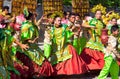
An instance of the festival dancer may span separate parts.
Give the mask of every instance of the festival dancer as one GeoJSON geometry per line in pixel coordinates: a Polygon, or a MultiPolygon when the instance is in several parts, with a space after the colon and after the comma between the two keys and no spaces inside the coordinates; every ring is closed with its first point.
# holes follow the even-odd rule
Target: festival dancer
{"type": "Polygon", "coordinates": [[[109,36],[111,33],[111,28],[113,25],[117,25],[117,20],[114,16],[114,18],[112,18],[110,23],[107,27],[109,36]]]}
{"type": "Polygon", "coordinates": [[[91,28],[93,27],[89,25],[89,20],[90,22],[91,18],[89,14],[85,14],[84,17],[84,19],[81,25],[81,29],[80,33],[79,44],[78,42],[79,46],[78,45],[79,49],[79,53],[78,51],[79,55],[80,55],[85,47],[86,46],[86,42],[90,39],[90,28],[91,28]]]}
{"type": "Polygon", "coordinates": [[[0,48],[1,46],[0,50],[1,54],[0,55],[0,71],[1,69],[0,74],[0,78],[3,79],[10,79],[10,73],[7,69],[7,63],[6,58],[6,54],[4,53],[7,53],[2,51],[5,50],[5,46],[3,49],[3,45],[4,43],[3,42],[5,41],[5,37],[4,30],[0,28],[0,36],[1,34],[0,39],[0,48]]]}
{"type": "Polygon", "coordinates": [[[76,28],[72,31],[74,32],[78,32],[78,35],[74,35],[73,40],[73,45],[79,55],[80,53],[80,40],[82,35],[82,31],[80,30],[82,30],[81,26],[81,22],[79,14],[75,14],[75,21],[73,27],[74,27],[76,28]]]}
{"type": "Polygon", "coordinates": [[[68,11],[66,12],[64,12],[64,18],[62,18],[62,24],[68,24],[69,19],[68,21],[68,19],[70,15],[70,12],[68,11]]]}
{"type": "Polygon", "coordinates": [[[104,49],[104,45],[102,43],[100,39],[101,31],[103,29],[104,25],[102,21],[101,20],[102,12],[99,10],[97,10],[95,14],[95,18],[92,19],[89,24],[91,26],[93,26],[93,28],[91,28],[91,36],[89,41],[87,42],[86,47],[81,54],[82,59],[86,62],[90,70],[102,69],[102,68],[104,64],[104,59],[103,61],[104,57],[104,53],[103,55],[102,50],[104,49]]]}
{"type": "Polygon", "coordinates": [[[44,46],[44,53],[45,55],[49,60],[52,64],[54,68],[55,72],[54,75],[58,75],[63,74],[67,75],[78,74],[82,74],[86,72],[87,71],[87,67],[85,63],[78,55],[72,45],[71,46],[69,42],[70,37],[71,37],[76,33],[74,33],[67,29],[68,26],[64,24],[61,24],[61,20],[60,16],[56,15],[54,19],[54,25],[50,31],[46,31],[45,33],[44,46]],[[46,51],[47,49],[47,53],[46,51]]]}
{"type": "Polygon", "coordinates": [[[36,27],[32,21],[33,14],[26,10],[25,9],[24,15],[26,20],[22,23],[21,28],[21,32],[20,37],[22,44],[26,44],[30,47],[28,49],[23,51],[20,49],[18,49],[19,53],[17,52],[18,57],[17,55],[17,57],[23,64],[29,68],[28,73],[29,77],[27,78],[30,78],[34,76],[37,76],[38,77],[42,75],[43,76],[50,76],[53,72],[52,66],[50,64],[45,57],[42,52],[43,52],[38,46],[36,43],[36,41],[38,37],[38,30],[37,25],[36,27]]]}
{"type": "Polygon", "coordinates": [[[79,55],[79,44],[80,46],[79,39],[78,40],[80,32],[81,28],[80,30],[81,24],[79,15],[76,16],[74,13],[72,13],[69,15],[69,19],[67,25],[68,27],[67,28],[74,33],[77,32],[75,33],[79,33],[77,35],[73,35],[70,40],[72,45],[73,45],[79,55]],[[77,18],[76,19],[76,17],[77,17],[77,18]],[[79,21],[78,22],[78,20],[79,20],[79,21]]]}
{"type": "Polygon", "coordinates": [[[112,78],[113,79],[119,79],[119,65],[117,63],[116,59],[119,58],[120,58],[120,53],[119,55],[117,48],[118,50],[117,45],[118,40],[117,37],[119,33],[119,29],[118,25],[113,25],[111,28],[111,34],[108,39],[108,44],[104,50],[105,56],[104,57],[105,63],[103,68],[100,73],[98,77],[98,79],[106,79],[107,75],[108,77],[109,72],[112,78]],[[113,71],[114,69],[114,73],[113,71]]]}
{"type": "Polygon", "coordinates": [[[5,23],[4,18],[5,17],[2,18],[1,16],[1,20],[0,24],[1,28],[0,26],[1,37],[0,44],[1,49],[0,47],[1,55],[1,70],[3,70],[2,74],[1,75],[2,78],[5,79],[9,79],[14,75],[12,75],[13,73],[15,76],[15,73],[18,78],[19,79],[20,77],[19,78],[20,74],[14,67],[12,55],[12,45],[15,41],[16,43],[16,40],[12,35],[11,29],[9,27],[7,23],[5,23]],[[4,67],[2,67],[3,64],[4,67]],[[7,71],[7,75],[6,73],[7,71]]]}

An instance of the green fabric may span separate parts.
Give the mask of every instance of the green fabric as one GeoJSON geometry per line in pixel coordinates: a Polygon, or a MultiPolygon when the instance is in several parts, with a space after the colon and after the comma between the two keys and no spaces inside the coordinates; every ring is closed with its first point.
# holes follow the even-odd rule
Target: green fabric
{"type": "Polygon", "coordinates": [[[87,41],[88,40],[84,37],[81,37],[79,40],[80,45],[79,48],[79,55],[80,55],[86,45],[87,41]]]}
{"type": "Polygon", "coordinates": [[[3,29],[0,29],[0,41],[4,39],[5,37],[4,33],[2,32],[4,32],[3,29]]]}
{"type": "Polygon", "coordinates": [[[25,7],[23,11],[24,15],[28,17],[29,15],[29,13],[27,7],[25,7]]]}
{"type": "Polygon", "coordinates": [[[94,18],[91,20],[89,25],[96,27],[96,29],[93,29],[92,27],[91,32],[92,33],[89,41],[87,42],[86,47],[93,49],[95,49],[101,51],[103,50],[104,46],[101,41],[100,39],[101,31],[104,26],[103,22],[99,20],[98,20],[95,18],[94,18]]]}
{"type": "Polygon", "coordinates": [[[17,47],[13,46],[12,46],[11,50],[11,54],[12,56],[16,55],[17,47]]]}
{"type": "MultiPolygon", "coordinates": [[[[3,79],[7,79],[7,75],[8,77],[7,72],[7,71],[3,64],[2,63],[4,62],[0,62],[0,77],[3,79]]],[[[1,58],[0,57],[0,59],[1,59],[1,58]]]]}
{"type": "MultiPolygon", "coordinates": [[[[52,42],[51,49],[49,49],[51,51],[50,53],[51,53],[49,60],[53,65],[66,60],[71,58],[72,56],[69,51],[69,48],[67,44],[71,41],[69,41],[70,38],[73,34],[71,31],[67,30],[67,25],[62,25],[62,26],[58,28],[54,27],[56,26],[52,27],[51,34],[50,32],[51,36],[51,40],[52,42]]],[[[44,51],[47,51],[48,49],[46,48],[44,48],[44,51]]],[[[50,48],[49,45],[48,47],[50,48]]]]}
{"type": "Polygon", "coordinates": [[[85,37],[80,37],[82,38],[75,38],[73,41],[73,45],[76,50],[78,54],[79,55],[80,55],[84,48],[86,44],[87,40],[85,37]]]}
{"type": "Polygon", "coordinates": [[[19,50],[21,51],[20,52],[25,54],[26,55],[33,61],[37,64],[41,66],[44,60],[45,60],[44,55],[42,52],[42,51],[38,46],[37,44],[27,44],[29,45],[29,49],[28,49],[24,51],[19,50]]]}
{"type": "Polygon", "coordinates": [[[108,28],[108,33],[110,36],[111,32],[112,25],[108,25],[107,30],[108,28]]]}
{"type": "Polygon", "coordinates": [[[46,58],[49,58],[51,54],[51,46],[48,44],[44,44],[44,50],[45,48],[44,53],[44,54],[46,58]]]}
{"type": "MultiPolygon", "coordinates": [[[[13,61],[11,57],[11,53],[10,55],[11,51],[10,53],[12,43],[14,42],[14,39],[12,35],[11,36],[11,31],[6,28],[4,30],[3,28],[1,33],[3,34],[4,38],[5,39],[0,40],[0,53],[1,51],[0,58],[0,76],[4,79],[10,79],[10,74],[8,69],[7,68],[8,66],[9,68],[9,66],[14,68],[13,63],[13,61]]],[[[16,69],[12,70],[11,68],[11,71],[14,71],[16,69]]]]}
{"type": "Polygon", "coordinates": [[[22,23],[21,30],[21,40],[24,41],[29,39],[33,39],[33,35],[35,31],[34,27],[32,23],[28,21],[26,21],[22,23]]]}
{"type": "Polygon", "coordinates": [[[9,65],[12,66],[13,66],[13,62],[11,58],[11,51],[10,53],[11,49],[11,46],[14,41],[14,39],[12,35],[11,34],[10,30],[4,29],[4,36],[5,36],[4,40],[0,41],[0,45],[1,47],[0,51],[2,52],[3,61],[5,66],[8,66],[6,65],[10,66],[9,65]]]}
{"type": "Polygon", "coordinates": [[[20,75],[19,71],[18,71],[13,67],[8,66],[6,69],[9,71],[13,71],[15,74],[20,75]]]}
{"type": "Polygon", "coordinates": [[[71,43],[72,42],[70,38],[72,37],[74,33],[69,30],[66,30],[66,42],[71,43]]]}
{"type": "Polygon", "coordinates": [[[29,49],[28,49],[24,51],[22,51],[19,47],[18,49],[20,52],[25,54],[26,55],[37,64],[40,65],[42,65],[43,61],[45,60],[44,55],[42,51],[36,43],[28,43],[27,40],[34,40],[34,37],[35,39],[38,35],[38,30],[36,26],[31,22],[27,21],[26,21],[22,23],[21,30],[21,40],[23,44],[28,44],[29,45],[29,49]]]}
{"type": "Polygon", "coordinates": [[[112,78],[113,79],[119,79],[119,67],[116,61],[116,59],[115,61],[111,55],[109,56],[104,58],[105,62],[105,64],[98,77],[98,79],[106,79],[106,77],[108,76],[109,72],[112,78]]]}

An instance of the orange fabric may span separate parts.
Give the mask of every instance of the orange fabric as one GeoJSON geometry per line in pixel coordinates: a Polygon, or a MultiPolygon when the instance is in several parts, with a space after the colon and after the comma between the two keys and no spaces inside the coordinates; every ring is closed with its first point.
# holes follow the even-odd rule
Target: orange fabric
{"type": "Polygon", "coordinates": [[[58,75],[62,74],[69,75],[78,74],[82,74],[88,71],[88,68],[84,61],[83,61],[79,55],[78,55],[73,47],[74,46],[69,45],[69,49],[71,54],[72,54],[72,58],[57,64],[57,65],[54,66],[54,71],[55,71],[54,75],[58,75]]]}
{"type": "Polygon", "coordinates": [[[104,54],[101,52],[97,50],[93,50],[88,48],[85,48],[81,54],[80,56],[81,56],[84,61],[85,61],[89,69],[92,70],[102,69],[104,65],[104,54]]]}

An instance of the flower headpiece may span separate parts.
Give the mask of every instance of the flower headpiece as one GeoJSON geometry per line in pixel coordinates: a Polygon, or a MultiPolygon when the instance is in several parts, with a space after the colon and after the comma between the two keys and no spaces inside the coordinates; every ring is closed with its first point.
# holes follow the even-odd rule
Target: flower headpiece
{"type": "Polygon", "coordinates": [[[99,10],[103,13],[101,14],[106,14],[106,7],[105,7],[100,4],[99,4],[95,6],[91,9],[91,12],[95,13],[98,9],[99,10]]]}

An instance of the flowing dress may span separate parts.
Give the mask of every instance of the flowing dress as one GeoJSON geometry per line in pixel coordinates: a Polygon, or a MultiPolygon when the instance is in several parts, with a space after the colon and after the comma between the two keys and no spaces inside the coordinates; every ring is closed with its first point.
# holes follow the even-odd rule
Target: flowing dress
{"type": "Polygon", "coordinates": [[[34,75],[37,76],[42,76],[40,75],[45,76],[49,76],[53,73],[53,69],[52,66],[47,60],[44,55],[42,50],[38,47],[38,44],[34,43],[29,43],[28,40],[34,40],[34,37],[35,39],[38,35],[38,30],[36,26],[31,22],[30,21],[26,21],[22,23],[21,29],[21,33],[20,35],[21,41],[23,44],[27,44],[29,47],[28,49],[23,51],[19,48],[18,49],[19,52],[17,52],[17,57],[24,65],[28,67],[29,70],[28,71],[29,78],[33,77],[34,75]]]}
{"type": "Polygon", "coordinates": [[[54,25],[52,28],[50,31],[51,32],[46,32],[44,42],[44,53],[45,55],[49,60],[52,64],[54,69],[54,75],[59,75],[63,74],[68,75],[78,74],[82,74],[86,72],[87,72],[88,69],[84,61],[79,56],[76,52],[75,48],[70,44],[70,38],[73,34],[74,33],[69,30],[67,30],[67,25],[63,24],[63,25],[60,26],[62,27],[56,28],[54,25]],[[47,36],[50,35],[49,37],[47,36]]]}
{"type": "Polygon", "coordinates": [[[90,70],[93,70],[102,69],[102,68],[104,64],[104,54],[101,52],[103,52],[104,46],[101,41],[101,39],[100,41],[101,30],[104,26],[104,25],[101,20],[95,19],[97,18],[93,18],[90,22],[89,24],[97,29],[91,28],[91,35],[89,40],[86,44],[86,46],[81,54],[82,59],[85,61],[90,70]]]}

